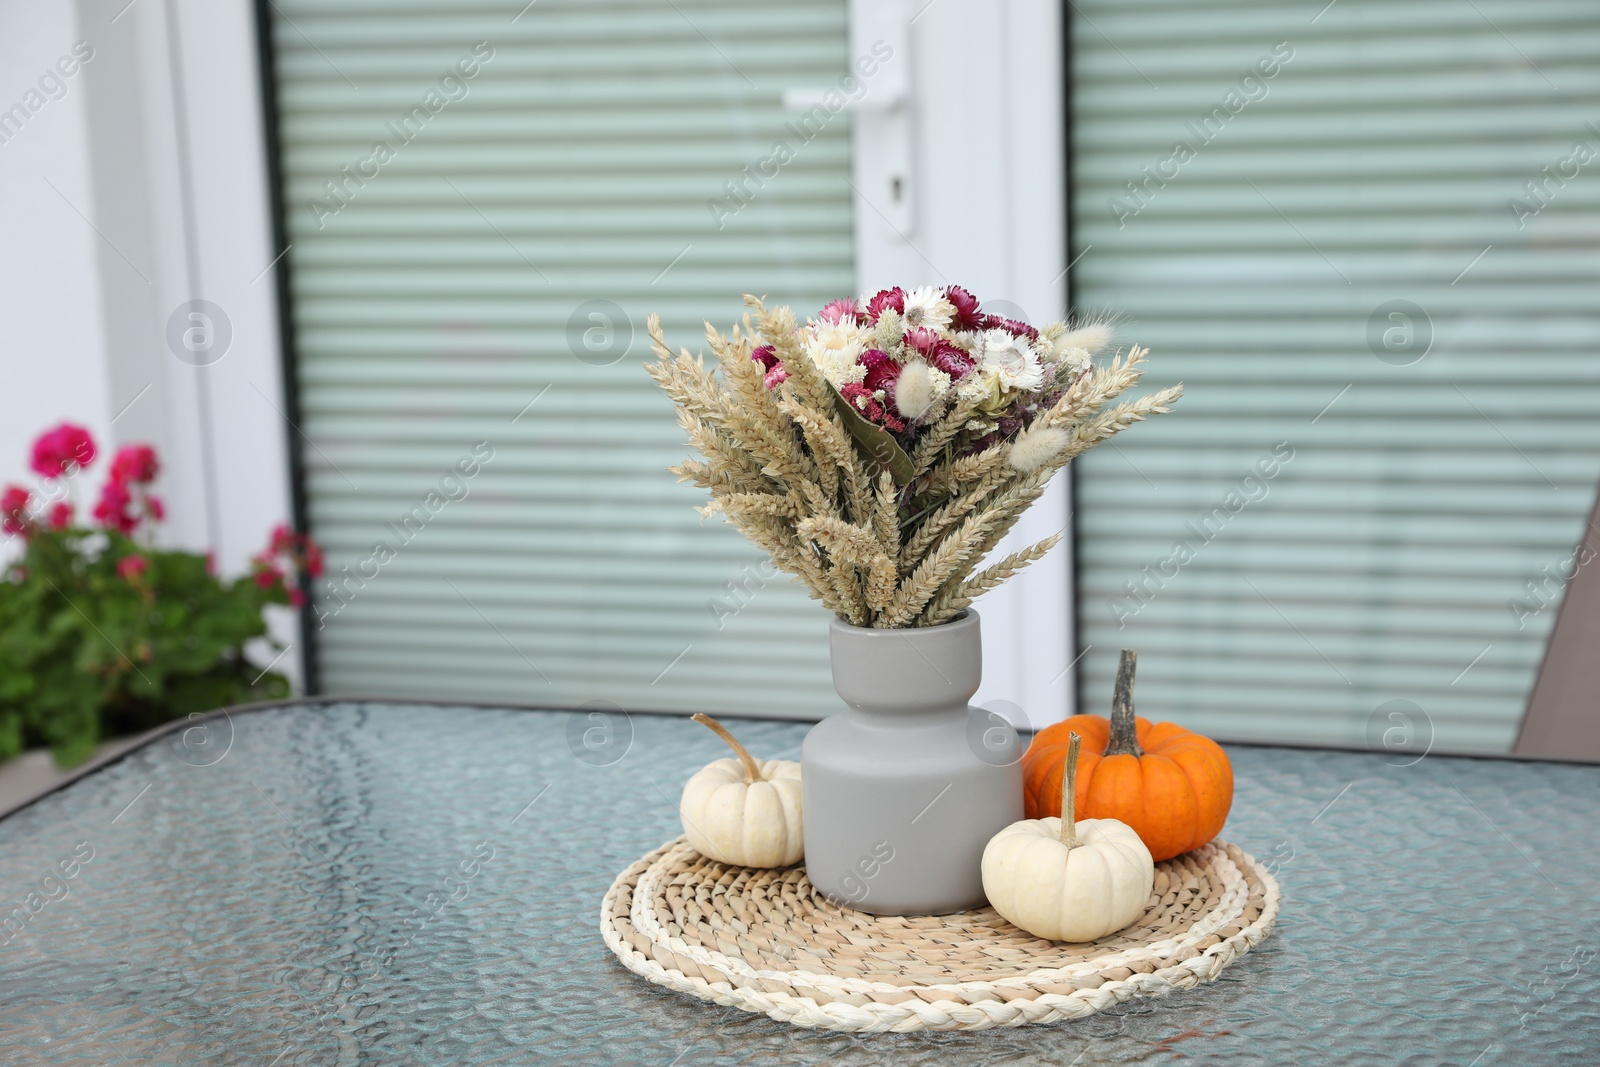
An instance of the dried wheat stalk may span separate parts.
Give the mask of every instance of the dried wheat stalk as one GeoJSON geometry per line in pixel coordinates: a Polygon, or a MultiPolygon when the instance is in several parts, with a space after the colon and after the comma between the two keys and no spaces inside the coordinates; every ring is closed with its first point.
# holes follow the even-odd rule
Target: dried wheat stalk
{"type": "MultiPolygon", "coordinates": [[[[1182,393],[1181,385],[1107,409],[1106,405],[1140,381],[1146,351],[1138,348],[1084,372],[1058,400],[1007,440],[996,434],[979,401],[948,396],[922,419],[909,443],[910,477],[902,484],[857,442],[838,407],[838,395],[801,346],[793,313],[746,296],[752,315],[725,337],[707,324],[706,339],[720,365],[720,374],[707,369],[701,358],[668,349],[657,315],[647,325],[657,359],[646,370],[678,407],[680,425],[704,460],[687,459],[670,470],[711,493],[703,514],[719,513],[807,587],[830,611],[856,625],[887,628],[931,626],[954,619],[981,595],[1043,556],[1060,540],[1054,535],[977,570],[1058,470],[1079,454],[1153,414],[1166,412],[1182,393]],[[771,345],[788,378],[770,387],[752,353],[759,344],[771,345]]],[[[898,327],[879,321],[880,338],[898,327]]]]}

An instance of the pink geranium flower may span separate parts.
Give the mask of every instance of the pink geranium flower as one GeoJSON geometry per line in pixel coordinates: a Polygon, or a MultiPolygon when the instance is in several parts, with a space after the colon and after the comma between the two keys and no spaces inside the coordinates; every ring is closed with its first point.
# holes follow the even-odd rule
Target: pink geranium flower
{"type": "Polygon", "coordinates": [[[59,530],[67,528],[72,524],[74,513],[72,504],[63,500],[54,504],[49,511],[49,523],[52,529],[59,530]]]}
{"type": "Polygon", "coordinates": [[[31,493],[23,487],[12,485],[7,487],[0,495],[0,526],[7,535],[24,534],[31,525],[26,513],[31,503],[31,493]]]}
{"type": "Polygon", "coordinates": [[[114,481],[125,484],[148,484],[154,481],[160,471],[159,462],[153,448],[144,444],[131,444],[124,447],[118,451],[113,459],[110,471],[110,478],[114,481]]]}
{"type": "Polygon", "coordinates": [[[118,561],[117,570],[118,575],[126,581],[132,582],[146,574],[149,564],[146,558],[136,553],[125,557],[118,561]]]}
{"type": "Polygon", "coordinates": [[[117,530],[124,534],[131,534],[139,524],[139,518],[129,511],[133,499],[127,487],[122,483],[110,479],[102,488],[101,495],[93,510],[93,517],[103,527],[117,530]]]}
{"type": "Polygon", "coordinates": [[[57,478],[92,462],[97,453],[93,439],[85,428],[67,423],[62,424],[43,434],[34,442],[30,466],[36,473],[47,478],[57,478]]]}
{"type": "Polygon", "coordinates": [[[147,445],[133,444],[121,448],[113,458],[106,483],[102,487],[100,497],[92,512],[94,518],[102,527],[130,535],[147,519],[162,521],[166,515],[162,498],[149,493],[147,487],[159,475],[160,465],[154,449],[147,445]]]}
{"type": "Polygon", "coordinates": [[[294,551],[296,538],[292,529],[286,523],[279,523],[272,530],[269,536],[269,553],[275,555],[288,553],[294,551]]]}
{"type": "MultiPolygon", "coordinates": [[[[271,530],[268,547],[252,558],[252,578],[261,588],[270,591],[281,586],[285,591],[290,604],[296,607],[302,606],[306,599],[298,584],[300,574],[308,574],[312,579],[322,577],[325,572],[324,550],[311,536],[295,532],[291,526],[281,523],[271,530]]],[[[214,566],[212,557],[208,556],[208,572],[214,566]]]]}

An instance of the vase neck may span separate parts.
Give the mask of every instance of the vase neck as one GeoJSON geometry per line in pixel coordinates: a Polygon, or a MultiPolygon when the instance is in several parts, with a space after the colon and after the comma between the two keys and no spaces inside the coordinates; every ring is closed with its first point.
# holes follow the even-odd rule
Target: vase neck
{"type": "Polygon", "coordinates": [[[969,611],[963,618],[940,626],[905,630],[877,630],[852,626],[835,619],[829,629],[834,686],[846,704],[862,714],[883,717],[910,715],[942,715],[964,711],[981,683],[981,636],[977,613],[969,611]]]}

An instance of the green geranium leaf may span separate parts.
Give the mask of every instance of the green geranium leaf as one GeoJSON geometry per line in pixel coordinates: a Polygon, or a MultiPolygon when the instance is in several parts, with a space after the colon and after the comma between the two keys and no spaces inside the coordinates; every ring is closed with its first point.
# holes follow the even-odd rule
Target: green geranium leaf
{"type": "Polygon", "coordinates": [[[112,530],[94,534],[77,530],[39,531],[27,540],[23,557],[0,574],[0,760],[31,746],[48,745],[65,766],[87,759],[101,738],[145,730],[171,719],[247,701],[288,695],[288,680],[251,664],[242,653],[245,643],[266,633],[262,605],[281,598],[266,594],[249,576],[225,583],[209,572],[204,555],[146,547],[112,530]],[[126,576],[118,565],[133,554],[144,558],[145,566],[126,576]]]}

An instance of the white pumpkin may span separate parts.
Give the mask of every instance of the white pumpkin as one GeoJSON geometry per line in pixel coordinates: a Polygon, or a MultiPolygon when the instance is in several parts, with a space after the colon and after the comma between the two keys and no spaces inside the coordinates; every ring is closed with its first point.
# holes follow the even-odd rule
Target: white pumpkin
{"type": "Polygon", "coordinates": [[[689,844],[703,855],[726,864],[764,868],[788,867],[800,861],[804,853],[802,811],[801,764],[783,760],[758,761],[716,720],[699,712],[691,717],[716,732],[733,750],[738,759],[719,759],[694,774],[685,786],[680,803],[680,818],[689,844]]]}
{"type": "Polygon", "coordinates": [[[1017,821],[997,833],[987,844],[981,862],[983,887],[992,907],[1009,922],[1040,938],[1071,942],[1091,942],[1130,925],[1146,910],[1154,882],[1154,865],[1149,851],[1132,827],[1113,819],[1075,821],[1074,798],[1079,736],[1071,733],[1063,789],[1062,818],[1017,821]]]}

